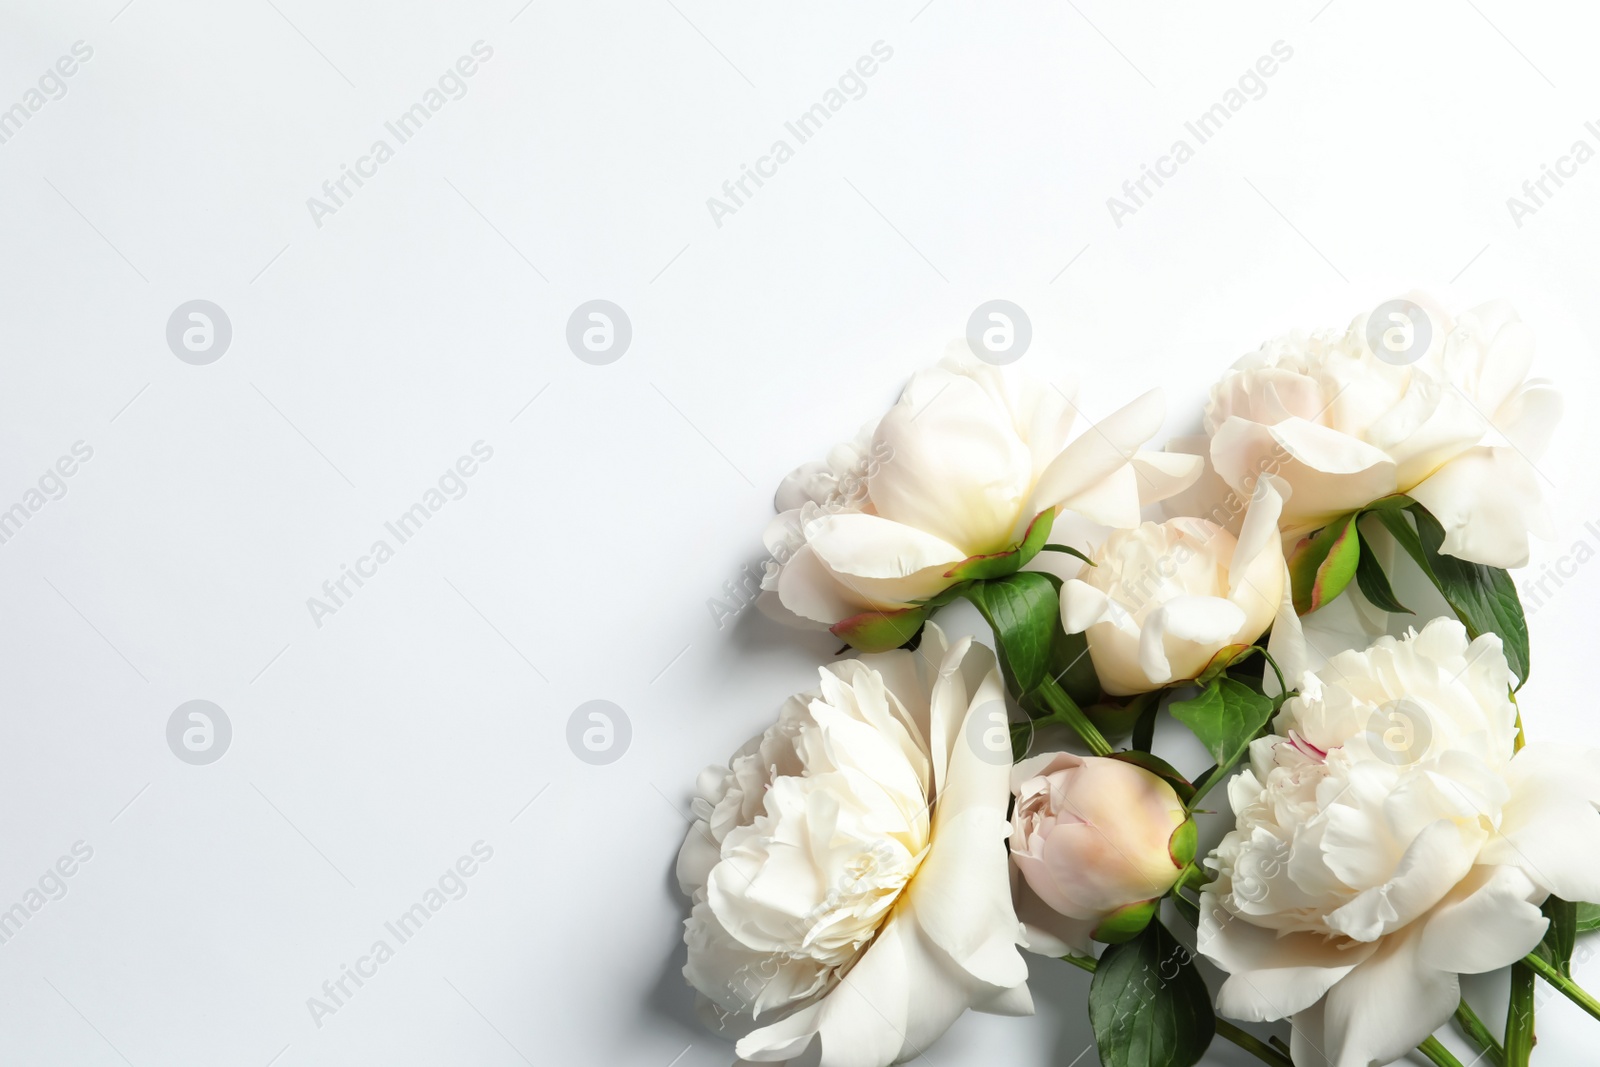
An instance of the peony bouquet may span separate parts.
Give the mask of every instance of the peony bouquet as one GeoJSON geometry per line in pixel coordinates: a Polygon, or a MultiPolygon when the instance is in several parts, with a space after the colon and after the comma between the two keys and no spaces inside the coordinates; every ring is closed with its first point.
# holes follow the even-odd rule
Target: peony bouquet
{"type": "Polygon", "coordinates": [[[1211,390],[1200,436],[1154,445],[1166,413],[1156,390],[1082,429],[1074,392],[960,351],[913,377],[889,413],[778,487],[761,608],[792,625],[827,630],[852,651],[820,667],[815,689],[789,697],[771,726],[700,777],[676,876],[689,901],[686,974],[710,1026],[735,1040],[739,1061],[877,1067],[918,1057],[968,1009],[1010,1016],[1032,1013],[1025,950],[1092,972],[1085,1010],[1105,1067],[1189,1067],[1219,1037],[1278,1067],[1371,1067],[1417,1053],[1439,1066],[1461,1063],[1434,1032],[1453,1023],[1480,1063],[1525,1067],[1533,1046],[1535,982],[1545,982],[1600,1019],[1600,1006],[1571,978],[1575,937],[1600,923],[1599,765],[1594,756],[1538,737],[1536,709],[1526,735],[1516,696],[1530,674],[1529,632],[1509,570],[1527,564],[1530,535],[1551,535],[1534,463],[1561,412],[1558,394],[1530,374],[1531,333],[1503,303],[1452,316],[1423,297],[1391,301],[1338,330],[1283,336],[1238,361],[1211,390]],[[1459,976],[1510,968],[1505,1028],[1491,1031],[1462,997],[1459,976]],[[992,634],[992,646],[944,631],[933,617],[959,600],[971,604],[992,634]],[[1281,1021],[1269,1038],[1237,1025],[1281,1021]]]}

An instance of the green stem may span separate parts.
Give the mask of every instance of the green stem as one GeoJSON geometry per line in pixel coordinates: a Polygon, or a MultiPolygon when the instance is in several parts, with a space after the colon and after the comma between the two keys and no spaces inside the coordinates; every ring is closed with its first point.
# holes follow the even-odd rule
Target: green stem
{"type": "Polygon", "coordinates": [[[1052,711],[1052,716],[1042,722],[1059,721],[1073,728],[1096,756],[1110,756],[1114,750],[1107,740],[1054,678],[1047,674],[1035,691],[1041,696],[1052,711]]]}
{"type": "Polygon", "coordinates": [[[1534,1038],[1535,972],[1524,960],[1511,967],[1511,984],[1504,1043],[1505,1067],[1528,1067],[1534,1038]]]}
{"type": "MultiPolygon", "coordinates": [[[[1295,1067],[1290,1059],[1253,1035],[1218,1017],[1216,1021],[1216,1033],[1243,1049],[1250,1052],[1263,1062],[1274,1067],[1295,1067]]],[[[1097,960],[1067,954],[1062,960],[1090,973],[1096,970],[1097,960]]]]}
{"type": "Polygon", "coordinates": [[[1218,1018],[1216,1022],[1216,1033],[1243,1049],[1250,1052],[1263,1062],[1278,1067],[1294,1067],[1293,1062],[1268,1044],[1225,1020],[1218,1018]]]}
{"type": "Polygon", "coordinates": [[[1200,920],[1199,906],[1175,889],[1171,894],[1171,898],[1179,914],[1192,926],[1197,928],[1200,920]]]}
{"type": "Polygon", "coordinates": [[[1267,650],[1265,646],[1261,646],[1261,654],[1270,665],[1277,679],[1280,689],[1280,696],[1286,698],[1290,691],[1286,683],[1281,670],[1275,660],[1267,650]]]}
{"type": "Polygon", "coordinates": [[[1431,1036],[1418,1046],[1418,1050],[1437,1067],[1463,1067],[1460,1061],[1439,1042],[1436,1037],[1431,1036]]]}
{"type": "Polygon", "coordinates": [[[1504,1067],[1504,1050],[1486,1026],[1463,998],[1455,1011],[1455,1019],[1462,1030],[1487,1058],[1491,1067],[1504,1067]]]}
{"type": "Polygon", "coordinates": [[[1060,958],[1065,962],[1067,962],[1091,974],[1095,972],[1097,968],[1097,960],[1091,958],[1078,956],[1069,954],[1060,958]]]}
{"type": "Polygon", "coordinates": [[[1518,966],[1526,966],[1593,1017],[1600,1020],[1600,1002],[1563,974],[1551,964],[1536,954],[1530,954],[1518,966]]]}

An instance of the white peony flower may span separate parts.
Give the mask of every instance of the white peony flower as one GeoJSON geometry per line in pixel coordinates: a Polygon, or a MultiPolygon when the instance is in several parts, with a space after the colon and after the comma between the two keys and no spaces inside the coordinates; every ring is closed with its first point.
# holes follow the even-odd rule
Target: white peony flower
{"type": "Polygon", "coordinates": [[[1240,359],[1212,391],[1203,422],[1209,443],[1173,442],[1174,448],[1208,453],[1215,475],[1244,497],[1260,473],[1275,474],[1290,485],[1282,521],[1286,536],[1302,535],[1386,495],[1405,492],[1426,506],[1447,532],[1441,551],[1489,566],[1514,567],[1527,563],[1529,534],[1553,536],[1532,462],[1541,454],[1561,413],[1560,397],[1549,383],[1527,379],[1533,356],[1533,336],[1506,302],[1484,304],[1453,319],[1427,302],[1391,301],[1356,319],[1347,330],[1285,335],[1240,359]]]}
{"type": "Polygon", "coordinates": [[[698,817],[678,857],[678,879],[694,903],[686,928],[687,978],[720,1016],[750,1016],[765,1025],[739,1040],[736,1052],[747,1061],[786,1061],[820,1038],[823,1067],[880,1067],[920,1053],[969,1008],[1003,1014],[1032,1013],[1006,859],[1009,751],[999,760],[980,743],[990,715],[1004,712],[1004,690],[993,652],[967,638],[951,644],[930,624],[918,651],[899,650],[837,662],[820,670],[821,690],[793,697],[783,706],[776,724],[740,749],[726,769],[710,768],[701,777],[693,807],[698,817]]]}
{"type": "Polygon", "coordinates": [[[1238,820],[1209,861],[1218,878],[1204,890],[1198,948],[1231,975],[1219,991],[1218,1010],[1240,1020],[1293,1019],[1293,1060],[1302,1067],[1367,1067],[1398,1060],[1450,1017],[1459,1000],[1458,976],[1504,968],[1533,950],[1548,926],[1538,907],[1550,893],[1574,901],[1600,897],[1600,773],[1593,755],[1558,746],[1530,745],[1514,755],[1517,710],[1508,697],[1510,674],[1497,637],[1487,634],[1470,643],[1460,623],[1442,618],[1401,640],[1382,637],[1365,653],[1340,653],[1324,670],[1305,675],[1303,691],[1284,705],[1270,735],[1252,743],[1249,768],[1230,783],[1229,798],[1238,820]]]}
{"type": "Polygon", "coordinates": [[[1009,550],[1023,540],[1041,513],[1065,507],[1106,525],[1137,525],[1143,505],[1168,497],[1193,482],[1204,465],[1195,457],[1138,450],[1160,430],[1165,406],[1158,389],[1145,395],[1068,442],[1076,410],[1072,393],[1025,378],[1017,368],[989,366],[969,356],[954,356],[912,377],[896,406],[852,443],[835,448],[826,463],[807,464],[789,475],[775,495],[779,514],[764,537],[775,562],[763,583],[765,609],[785,621],[835,628],[854,617],[898,611],[930,598],[961,579],[961,565],[1009,550]]]}
{"type": "Polygon", "coordinates": [[[1282,614],[1288,626],[1295,626],[1293,607],[1287,605],[1288,573],[1277,528],[1283,500],[1270,478],[1262,478],[1239,537],[1206,518],[1178,518],[1114,532],[1089,555],[1094,563],[1061,586],[1061,619],[1067,632],[1085,632],[1091,659],[1105,692],[1120,696],[1146,692],[1198,676],[1219,652],[1231,646],[1252,644],[1282,614]]]}

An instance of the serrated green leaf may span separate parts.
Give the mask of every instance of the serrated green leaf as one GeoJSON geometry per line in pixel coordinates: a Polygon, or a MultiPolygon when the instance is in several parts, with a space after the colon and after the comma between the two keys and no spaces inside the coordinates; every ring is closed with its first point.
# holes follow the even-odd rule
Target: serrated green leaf
{"type": "Polygon", "coordinates": [[[1600,904],[1584,902],[1579,902],[1575,904],[1576,910],[1575,930],[1579,933],[1590,932],[1600,928],[1600,904]]]}
{"type": "Polygon", "coordinates": [[[1358,561],[1356,579],[1363,596],[1378,609],[1392,613],[1413,614],[1410,610],[1398,601],[1380,562],[1365,537],[1358,531],[1360,557],[1358,561]]]}
{"type": "Polygon", "coordinates": [[[1152,921],[1133,939],[1111,947],[1100,958],[1090,985],[1089,1014],[1103,1067],[1191,1067],[1201,1059],[1215,1035],[1216,1022],[1208,991],[1188,952],[1159,921],[1152,921]]]}
{"type": "Polygon", "coordinates": [[[1355,577],[1360,556],[1359,536],[1356,529],[1357,511],[1333,521],[1297,546],[1289,561],[1293,602],[1297,613],[1302,616],[1315,611],[1338,596],[1355,577]]]}
{"type": "Polygon", "coordinates": [[[1506,570],[1473,563],[1439,552],[1445,535],[1442,526],[1422,505],[1414,503],[1405,509],[1387,508],[1372,511],[1440,591],[1472,638],[1491,631],[1500,637],[1511,669],[1518,679],[1518,688],[1527,681],[1531,664],[1526,619],[1514,584],[1506,570]],[[1408,512],[1416,522],[1415,529],[1406,518],[1408,512]]]}

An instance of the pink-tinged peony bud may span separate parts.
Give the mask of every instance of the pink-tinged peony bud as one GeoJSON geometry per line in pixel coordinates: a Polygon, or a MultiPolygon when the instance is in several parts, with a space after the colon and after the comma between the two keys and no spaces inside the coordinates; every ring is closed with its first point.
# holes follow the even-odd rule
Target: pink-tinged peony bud
{"type": "Polygon", "coordinates": [[[1102,941],[1121,941],[1140,931],[1195,852],[1193,825],[1173,787],[1153,772],[1115,758],[1080,757],[1064,751],[1031,757],[1013,768],[1013,791],[1016,797],[1010,848],[1014,864],[1041,903],[1074,923],[1048,923],[1064,941],[1082,948],[1085,931],[1102,941]]]}

